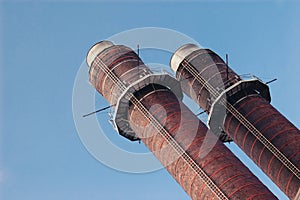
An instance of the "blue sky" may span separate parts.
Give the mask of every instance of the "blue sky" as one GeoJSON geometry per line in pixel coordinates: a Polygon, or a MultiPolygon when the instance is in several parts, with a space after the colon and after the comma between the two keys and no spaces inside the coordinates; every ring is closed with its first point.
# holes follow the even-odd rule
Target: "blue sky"
{"type": "MultiPolygon", "coordinates": [[[[0,198],[5,200],[72,199],[76,200],[89,199],[189,199],[182,189],[165,170],[143,174],[133,174],[120,172],[105,166],[90,155],[80,140],[73,120],[72,107],[72,90],[77,71],[84,60],[88,49],[96,42],[107,38],[114,34],[134,28],[147,27],[160,27],[172,29],[183,33],[198,41],[201,45],[212,49],[222,56],[229,52],[230,58],[230,66],[239,74],[252,73],[266,80],[278,77],[278,81],[271,84],[272,104],[298,127],[300,127],[299,112],[299,77],[300,31],[299,12],[300,4],[295,1],[245,1],[241,3],[234,1],[227,2],[223,1],[210,2],[206,1],[173,1],[149,3],[148,1],[134,2],[118,2],[42,1],[2,1],[0,7],[0,126],[0,198]]],[[[144,151],[143,144],[131,143],[119,136],[107,126],[106,133],[116,145],[132,150],[137,149],[144,151]]],[[[151,52],[144,51],[141,56],[145,62],[159,62],[168,66],[170,55],[150,56],[151,52]]],[[[264,177],[260,178],[282,199],[286,198],[264,177]]],[[[96,107],[102,107],[104,103],[100,97],[96,101],[96,107]]],[[[260,171],[251,166],[256,173],[260,171]]],[[[254,165],[246,160],[247,164],[254,165]]],[[[241,158],[246,159],[242,153],[241,158]]],[[[230,145],[233,150],[235,145],[230,145]]]]}

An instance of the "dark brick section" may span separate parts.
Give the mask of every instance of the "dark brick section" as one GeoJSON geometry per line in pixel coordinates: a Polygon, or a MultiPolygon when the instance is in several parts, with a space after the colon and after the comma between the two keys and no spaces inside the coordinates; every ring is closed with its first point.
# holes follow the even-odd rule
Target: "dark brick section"
{"type": "MultiPolygon", "coordinates": [[[[271,105],[268,102],[258,95],[253,95],[245,98],[238,102],[235,106],[239,112],[243,114],[253,125],[297,167],[300,167],[300,131],[290,122],[271,105]]],[[[233,139],[254,162],[271,178],[276,185],[292,199],[296,196],[300,186],[300,181],[269,151],[234,117],[229,113],[226,118],[224,125],[226,132],[228,132],[233,139]]]]}

